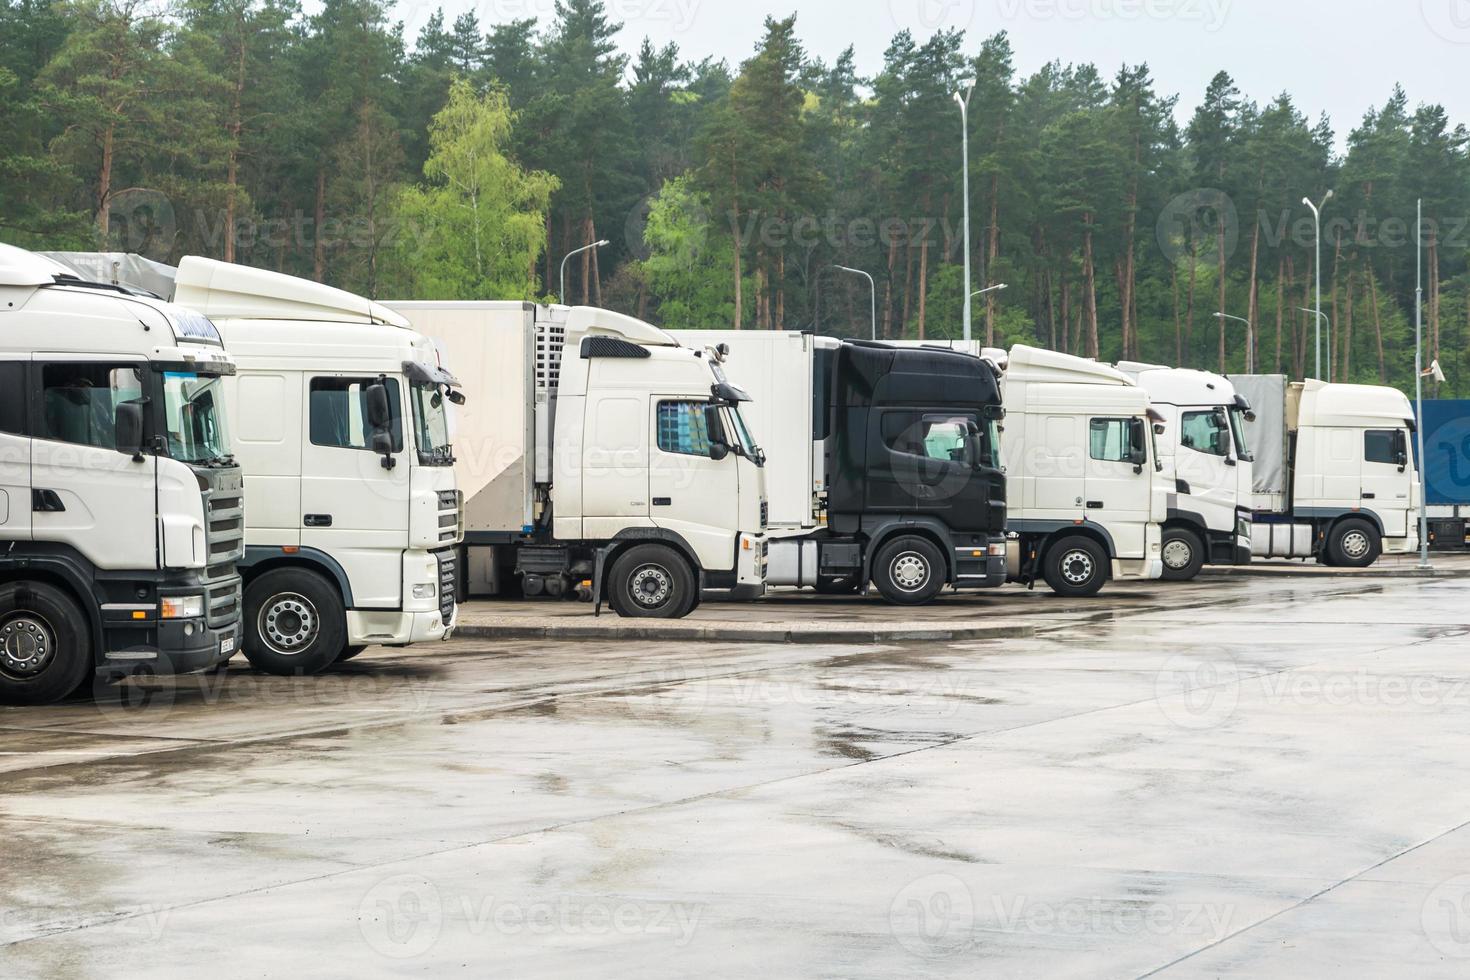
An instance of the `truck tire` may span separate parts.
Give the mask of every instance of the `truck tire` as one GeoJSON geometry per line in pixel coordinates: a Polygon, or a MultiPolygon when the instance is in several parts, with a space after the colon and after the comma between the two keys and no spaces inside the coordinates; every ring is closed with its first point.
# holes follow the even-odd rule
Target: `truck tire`
{"type": "Polygon", "coordinates": [[[338,660],[346,648],[345,609],[336,588],[321,575],[304,569],[285,568],[266,572],[245,590],[244,652],[252,666],[261,671],[282,676],[312,675],[321,672],[338,660]]]}
{"type": "Polygon", "coordinates": [[[1332,565],[1337,567],[1366,568],[1374,564],[1381,555],[1382,545],[1381,537],[1373,524],[1361,518],[1351,518],[1339,522],[1330,531],[1326,545],[1328,556],[1332,565]]]}
{"type": "Polygon", "coordinates": [[[919,536],[905,535],[891,540],[879,550],[872,567],[872,580],[880,593],[888,602],[900,605],[921,605],[932,601],[946,585],[946,568],[942,553],[930,540],[919,536]]]}
{"type": "Polygon", "coordinates": [[[1163,579],[1169,581],[1191,581],[1198,575],[1204,564],[1204,546],[1199,536],[1193,531],[1183,528],[1166,528],[1163,533],[1162,541],[1163,579]]]}
{"type": "Polygon", "coordinates": [[[0,702],[17,705],[35,705],[53,703],[77,691],[93,675],[94,665],[91,633],[88,616],[68,594],[52,586],[38,582],[0,585],[0,702]]]}
{"type": "Polygon", "coordinates": [[[1072,598],[1092,597],[1103,589],[1109,574],[1108,558],[1102,546],[1088,536],[1070,536],[1057,541],[1047,550],[1044,560],[1044,579],[1056,595],[1072,598]]]}
{"type": "Polygon", "coordinates": [[[698,582],[687,561],[675,549],[659,544],[637,545],[623,553],[614,564],[609,581],[609,601],[615,612],[624,617],[677,619],[688,615],[697,601],[698,582]]]}

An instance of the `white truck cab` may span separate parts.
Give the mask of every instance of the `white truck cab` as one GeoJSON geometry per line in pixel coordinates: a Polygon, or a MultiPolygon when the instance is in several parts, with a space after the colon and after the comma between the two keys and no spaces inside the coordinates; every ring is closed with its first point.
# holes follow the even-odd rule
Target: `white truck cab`
{"type": "Polygon", "coordinates": [[[468,590],[471,595],[606,599],[621,616],[667,618],[687,616],[707,592],[745,598],[764,594],[767,558],[764,456],[744,422],[741,407],[750,397],[727,380],[718,350],[682,345],[672,335],[635,318],[596,308],[543,306],[519,302],[405,302],[388,304],[442,346],[462,372],[472,399],[456,416],[460,481],[466,492],[468,590]]]}
{"type": "Polygon", "coordinates": [[[214,324],[199,314],[111,284],[81,280],[54,261],[0,244],[0,700],[24,703],[54,702],[96,678],[202,670],[230,658],[241,640],[241,579],[236,565],[243,552],[242,470],[232,455],[223,386],[236,370],[214,324]]]}
{"type": "Polygon", "coordinates": [[[1256,557],[1314,559],[1331,566],[1369,567],[1383,554],[1408,554],[1419,548],[1419,516],[1422,500],[1412,444],[1416,423],[1411,403],[1404,393],[1389,387],[1324,383],[1320,381],[1290,382],[1281,375],[1232,376],[1232,381],[1251,403],[1255,418],[1247,425],[1247,437],[1255,451],[1253,549],[1256,557]]]}
{"type": "Polygon", "coordinates": [[[1017,344],[1010,352],[986,351],[1004,372],[1002,387],[1006,416],[1002,442],[1007,478],[1008,528],[1013,539],[1008,561],[1010,578],[1030,584],[1040,577],[1060,596],[1089,596],[1101,590],[1109,578],[1153,580],[1162,577],[1162,526],[1166,518],[1166,497],[1160,492],[1162,462],[1155,440],[1164,419],[1152,409],[1149,394],[1126,375],[1110,366],[1069,355],[1017,344]]]}
{"type": "Polygon", "coordinates": [[[245,652],[256,667],[278,673],[315,673],[372,645],[401,645],[447,639],[455,624],[462,500],[457,488],[447,414],[449,401],[462,399],[431,340],[411,330],[404,317],[361,297],[296,277],[189,256],[177,268],[174,299],[211,317],[237,354],[238,374],[226,384],[238,455],[246,473],[245,652]]]}
{"type": "Polygon", "coordinates": [[[1160,489],[1167,498],[1167,516],[1163,528],[1164,579],[1176,581],[1192,580],[1206,564],[1241,565],[1250,563],[1253,480],[1253,458],[1244,434],[1252,409],[1227,377],[1209,372],[1124,361],[1116,366],[1147,391],[1154,409],[1164,418],[1164,430],[1157,439],[1162,467],[1160,489]]]}

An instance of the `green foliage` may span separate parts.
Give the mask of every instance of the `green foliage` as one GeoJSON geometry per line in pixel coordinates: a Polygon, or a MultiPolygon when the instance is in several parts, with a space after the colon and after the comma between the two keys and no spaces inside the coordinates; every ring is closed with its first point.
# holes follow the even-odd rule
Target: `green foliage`
{"type": "Polygon", "coordinates": [[[457,79],[451,86],[447,103],[430,125],[430,155],[424,167],[425,184],[403,189],[396,204],[392,282],[398,293],[424,299],[534,299],[538,293],[534,267],[543,246],[545,216],[558,182],[553,175],[521,168],[507,156],[514,118],[504,93],[496,88],[478,96],[467,79],[457,79]]]}

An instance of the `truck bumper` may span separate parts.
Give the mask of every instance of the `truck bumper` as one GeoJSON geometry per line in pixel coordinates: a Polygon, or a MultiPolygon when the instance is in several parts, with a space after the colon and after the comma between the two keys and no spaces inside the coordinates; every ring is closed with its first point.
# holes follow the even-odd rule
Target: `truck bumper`
{"type": "Polygon", "coordinates": [[[971,547],[959,547],[955,549],[955,587],[960,590],[998,588],[1006,584],[1008,577],[1008,555],[1009,543],[1004,536],[995,536],[990,538],[985,548],[971,547]]]}
{"type": "Polygon", "coordinates": [[[96,669],[97,676],[114,679],[141,673],[153,675],[184,674],[205,670],[229,660],[240,648],[243,636],[242,623],[237,623],[211,629],[200,620],[158,623],[155,627],[157,642],[154,646],[138,646],[106,653],[103,665],[96,669]]]}
{"type": "Polygon", "coordinates": [[[348,646],[393,645],[397,646],[450,639],[457,623],[458,606],[447,625],[439,611],[421,612],[409,612],[385,610],[349,610],[347,616],[348,646]]]}

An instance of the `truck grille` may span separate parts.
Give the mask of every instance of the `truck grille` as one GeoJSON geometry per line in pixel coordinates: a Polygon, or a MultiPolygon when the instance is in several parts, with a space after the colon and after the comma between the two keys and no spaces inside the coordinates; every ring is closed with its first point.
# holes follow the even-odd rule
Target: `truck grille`
{"type": "Polygon", "coordinates": [[[245,547],[245,527],[243,493],[237,483],[232,489],[214,489],[204,492],[207,562],[203,584],[204,588],[207,625],[213,629],[234,625],[240,619],[242,600],[242,581],[235,564],[243,558],[245,547]]]}
{"type": "Polygon", "coordinates": [[[447,628],[453,621],[457,598],[458,557],[455,549],[449,549],[433,553],[438,561],[440,606],[441,620],[447,628]]]}
{"type": "Polygon", "coordinates": [[[457,490],[438,492],[438,534],[440,543],[457,543],[462,540],[464,519],[463,494],[457,490]]]}

